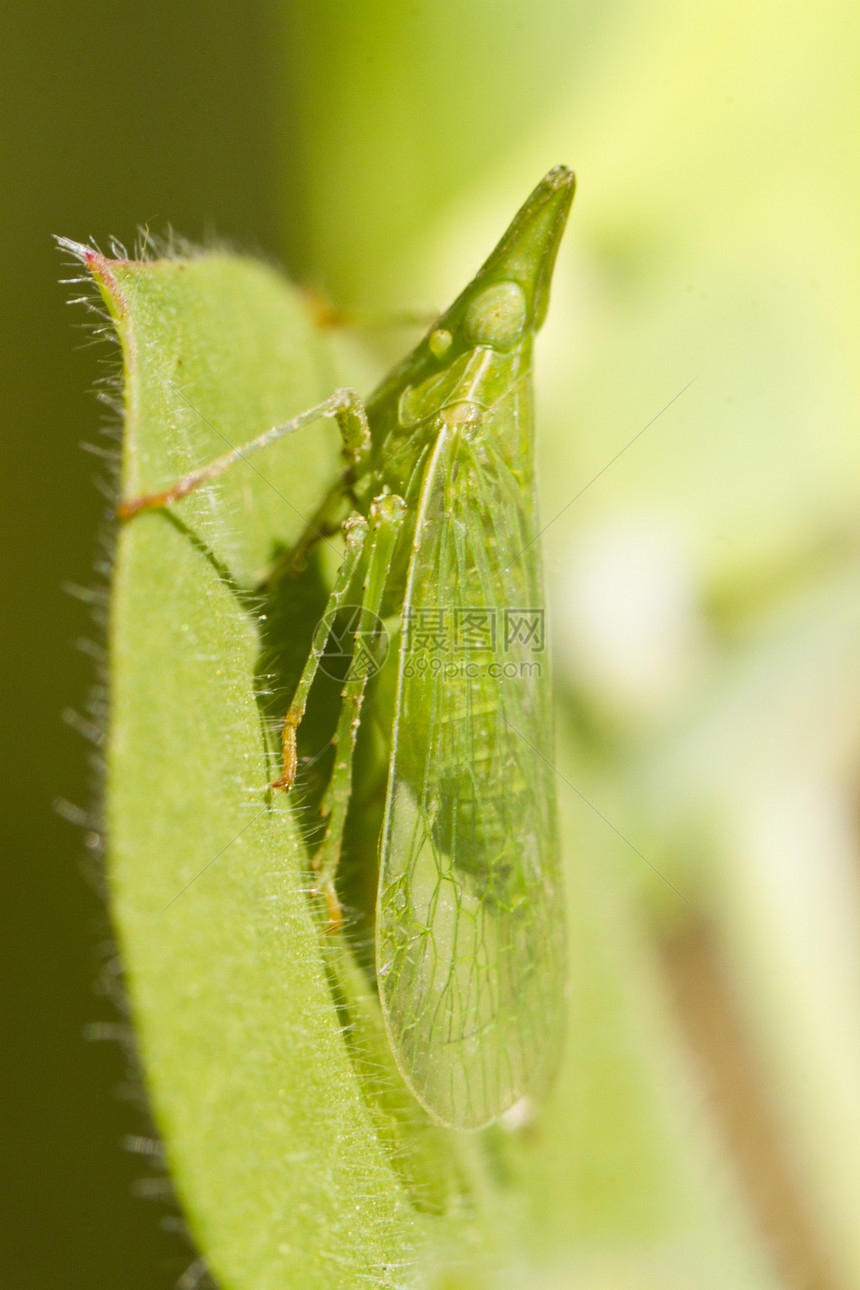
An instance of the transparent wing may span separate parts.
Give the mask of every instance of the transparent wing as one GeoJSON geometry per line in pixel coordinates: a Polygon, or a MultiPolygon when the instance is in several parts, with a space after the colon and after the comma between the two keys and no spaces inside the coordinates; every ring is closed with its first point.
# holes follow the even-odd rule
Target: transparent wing
{"type": "Polygon", "coordinates": [[[564,914],[557,846],[550,710],[538,547],[534,538],[530,481],[519,479],[493,447],[492,425],[477,439],[447,427],[441,431],[425,476],[406,596],[397,707],[382,846],[377,925],[377,966],[380,996],[393,1051],[413,1093],[438,1121],[460,1128],[478,1128],[492,1121],[525,1093],[538,1093],[549,1082],[558,1057],[564,988],[564,914]]]}

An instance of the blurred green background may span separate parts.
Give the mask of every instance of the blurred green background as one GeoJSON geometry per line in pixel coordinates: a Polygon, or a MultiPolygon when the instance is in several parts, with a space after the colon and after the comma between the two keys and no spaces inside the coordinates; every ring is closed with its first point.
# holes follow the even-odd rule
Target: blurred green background
{"type": "MultiPolygon", "coordinates": [[[[114,1015],[93,987],[108,931],[100,900],[82,876],[85,834],[51,812],[54,799],[89,805],[93,781],[86,745],[60,715],[85,706],[94,666],[74,641],[92,635],[86,606],[60,589],[89,583],[105,504],[93,484],[101,469],[77,444],[95,440],[99,413],[91,392],[106,357],[70,308],[51,234],[133,243],[139,224],[261,252],[342,304],[376,308],[445,303],[464,283],[531,186],[557,161],[575,166],[581,183],[538,358],[545,558],[555,623],[561,744],[577,790],[609,823],[575,823],[594,844],[582,863],[621,900],[653,956],[664,1001],[754,1229],[788,1290],[853,1290],[860,1282],[860,906],[857,782],[860,721],[857,410],[860,13],[844,0],[818,12],[801,3],[536,3],[437,0],[232,6],[181,2],[167,6],[7,6],[3,19],[3,387],[7,486],[2,516],[9,600],[4,616],[6,863],[8,1044],[1,1275],[8,1286],[173,1286],[189,1260],[180,1238],[159,1229],[164,1207],[132,1195],[147,1166],[118,1145],[144,1123],[120,1095],[125,1063],[116,1045],[84,1042],[84,1027],[114,1015]]],[[[562,808],[589,813],[573,790],[562,808]]]]}

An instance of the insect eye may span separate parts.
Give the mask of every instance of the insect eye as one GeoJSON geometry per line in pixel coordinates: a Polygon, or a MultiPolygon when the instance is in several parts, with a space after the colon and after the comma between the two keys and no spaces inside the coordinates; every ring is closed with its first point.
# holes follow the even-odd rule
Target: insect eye
{"type": "Polygon", "coordinates": [[[512,280],[495,284],[482,291],[468,306],[464,320],[467,333],[473,344],[489,345],[503,349],[510,347],[520,339],[525,327],[527,309],[525,296],[520,286],[512,280]]]}

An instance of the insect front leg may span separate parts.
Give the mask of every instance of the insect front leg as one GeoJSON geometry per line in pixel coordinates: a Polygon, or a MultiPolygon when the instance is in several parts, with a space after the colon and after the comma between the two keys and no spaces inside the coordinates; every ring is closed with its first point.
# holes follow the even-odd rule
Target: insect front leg
{"type": "Polygon", "coordinates": [[[343,703],[335,736],[336,758],[332,776],[324,797],[323,809],[328,808],[325,837],[312,863],[317,874],[316,891],[325,896],[328,905],[330,930],[336,930],[343,921],[334,883],[340,852],[351,787],[352,763],[367,680],[373,671],[372,658],[365,643],[372,639],[377,629],[397,538],[407,512],[406,504],[400,497],[389,494],[376,498],[370,507],[371,547],[363,590],[360,616],[350,668],[342,693],[343,703]]]}
{"type": "Polygon", "coordinates": [[[212,482],[238,462],[244,460],[282,438],[299,430],[323,417],[334,417],[340,429],[347,472],[356,473],[369,452],[370,432],[364,406],[354,390],[342,387],[329,397],[291,420],[271,428],[256,438],[238,447],[200,468],[190,472],[164,490],[142,495],[120,503],[116,509],[117,517],[126,521],[142,511],[164,508],[183,498],[197,489],[212,482]]]}

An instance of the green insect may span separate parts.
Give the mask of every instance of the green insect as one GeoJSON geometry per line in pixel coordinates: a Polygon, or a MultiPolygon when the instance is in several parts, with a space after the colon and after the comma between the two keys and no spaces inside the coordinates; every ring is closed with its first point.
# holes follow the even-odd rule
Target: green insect
{"type": "Polygon", "coordinates": [[[335,417],[342,432],[345,468],[292,553],[299,561],[319,538],[344,528],[345,556],[284,724],[281,788],[290,789],[296,773],[296,733],[337,612],[356,601],[355,640],[335,739],[337,753],[324,805],[327,832],[314,861],[316,890],[326,897],[332,927],[341,921],[335,879],[350,792],[353,752],[370,668],[361,641],[373,641],[376,623],[399,612],[402,626],[386,801],[380,839],[375,978],[393,1057],[413,1095],[438,1123],[464,1130],[488,1125],[523,1097],[539,1097],[552,1079],[560,1051],[565,977],[564,905],[557,840],[551,702],[543,648],[543,600],[533,468],[532,346],[547,311],[551,275],[575,189],[572,171],[556,166],[534,190],[481,270],[410,355],[397,366],[365,405],[348,389],[159,492],[125,502],[117,509],[121,519],[175,502],[249,454],[325,415],[335,417]]]}

